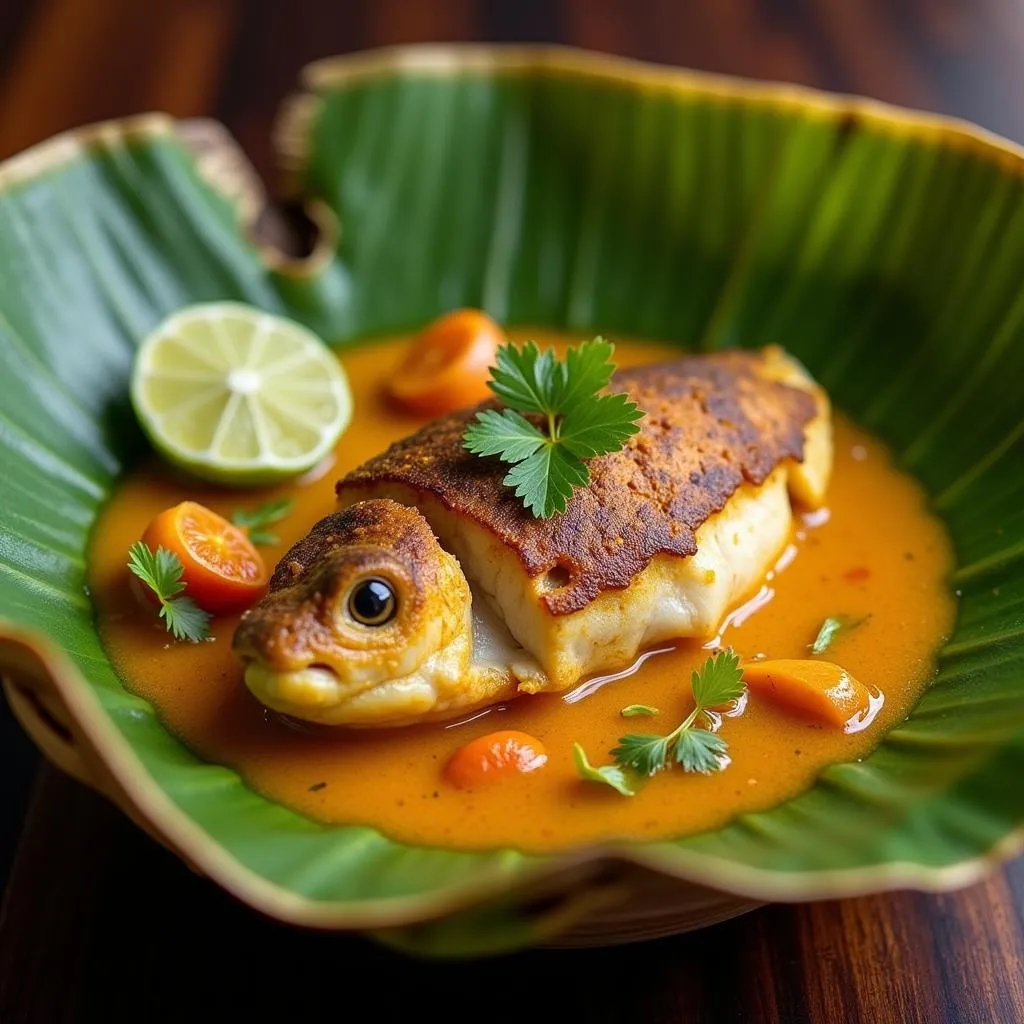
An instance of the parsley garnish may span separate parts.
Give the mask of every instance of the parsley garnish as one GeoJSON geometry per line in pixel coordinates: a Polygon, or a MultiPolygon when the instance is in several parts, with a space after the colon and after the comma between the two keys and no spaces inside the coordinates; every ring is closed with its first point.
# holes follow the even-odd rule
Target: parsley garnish
{"type": "Polygon", "coordinates": [[[294,505],[293,498],[280,498],[268,502],[251,510],[237,509],[232,513],[231,520],[233,524],[244,529],[252,543],[258,545],[272,545],[278,542],[279,537],[261,528],[277,522],[289,515],[294,505]]]}
{"type": "Polygon", "coordinates": [[[847,615],[828,616],[825,620],[824,620],[814,641],[809,647],[812,654],[819,655],[825,652],[832,644],[840,632],[851,630],[862,624],[866,620],[866,616],[858,618],[847,615]]]}
{"type": "Polygon", "coordinates": [[[639,430],[637,423],[644,414],[625,394],[600,394],[614,371],[614,346],[600,337],[569,349],[563,362],[549,350],[542,353],[532,341],[520,349],[511,344],[499,347],[489,386],[506,408],[479,412],[464,433],[464,447],[478,456],[496,456],[513,466],[502,482],[511,488],[536,518],[548,518],[563,511],[575,488],[588,484],[590,475],[584,460],[620,450],[628,438],[639,430]],[[523,416],[532,413],[540,426],[523,416]]]}
{"type": "Polygon", "coordinates": [[[182,580],[183,566],[177,555],[163,547],[157,547],[155,554],[143,541],[138,541],[130,547],[128,569],[153,591],[160,603],[160,615],[165,621],[166,626],[175,638],[198,642],[209,637],[210,614],[201,609],[192,599],[181,595],[186,587],[182,580]]]}
{"type": "Polygon", "coordinates": [[[618,746],[610,752],[619,766],[633,768],[641,775],[650,776],[669,766],[674,759],[685,771],[706,774],[725,768],[727,744],[711,730],[716,724],[710,710],[737,700],[743,692],[742,674],[737,656],[729,649],[709,657],[699,671],[692,672],[691,685],[695,707],[683,722],[667,735],[634,734],[621,737],[618,746]]]}
{"type": "Polygon", "coordinates": [[[709,774],[714,771],[722,770],[726,765],[727,744],[716,734],[706,729],[698,728],[688,728],[679,735],[675,749],[675,758],[685,771],[709,774]]]}
{"type": "Polygon", "coordinates": [[[591,765],[583,748],[579,743],[575,743],[573,752],[575,764],[580,777],[586,780],[601,783],[609,786],[624,796],[634,796],[635,792],[624,770],[614,765],[607,765],[596,767],[591,765]]]}
{"type": "Polygon", "coordinates": [[[619,713],[621,717],[627,718],[632,717],[656,716],[660,713],[658,708],[649,705],[639,704],[632,704],[621,709],[619,713]]]}
{"type": "MultiPolygon", "coordinates": [[[[574,756],[579,775],[585,779],[610,785],[624,795],[635,795],[628,775],[651,776],[675,762],[685,771],[706,774],[722,770],[728,763],[726,742],[713,731],[718,721],[714,709],[738,700],[744,688],[738,656],[729,649],[708,657],[700,669],[692,672],[691,685],[695,707],[683,722],[668,735],[633,734],[620,737],[618,746],[610,752],[616,764],[596,767],[590,765],[582,748],[578,743],[574,745],[574,756]]],[[[631,705],[619,714],[640,707],[645,715],[656,710],[644,705],[631,705]]]]}

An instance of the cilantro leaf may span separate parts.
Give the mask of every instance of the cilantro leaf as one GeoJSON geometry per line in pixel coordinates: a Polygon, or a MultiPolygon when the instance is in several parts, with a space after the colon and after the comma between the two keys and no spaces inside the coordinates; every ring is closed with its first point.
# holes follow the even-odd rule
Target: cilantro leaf
{"type": "Polygon", "coordinates": [[[504,478],[503,483],[512,488],[536,518],[548,518],[553,514],[563,512],[575,487],[585,485],[589,478],[589,473],[584,463],[569,451],[555,444],[545,442],[537,452],[515,465],[504,478]]]}
{"type": "Polygon", "coordinates": [[[278,537],[262,528],[285,518],[292,510],[295,501],[289,497],[272,500],[252,510],[237,509],[232,513],[231,520],[233,524],[245,529],[250,540],[256,545],[270,545],[278,543],[278,537]]]}
{"type": "Polygon", "coordinates": [[[523,412],[552,413],[556,411],[558,397],[564,390],[564,371],[556,361],[552,350],[547,350],[542,353],[534,342],[527,342],[520,350],[510,344],[498,347],[496,364],[491,370],[490,388],[508,407],[523,412]]]}
{"type": "Polygon", "coordinates": [[[176,639],[198,642],[209,637],[209,624],[211,616],[197,605],[190,597],[181,597],[161,603],[160,616],[164,619],[168,629],[176,639]]]}
{"type": "Polygon", "coordinates": [[[653,706],[641,704],[631,704],[621,709],[619,713],[621,717],[627,718],[632,717],[636,717],[655,716],[659,714],[659,709],[653,706]]]}
{"type": "Polygon", "coordinates": [[[158,547],[154,553],[145,543],[138,541],[129,550],[128,568],[151,589],[161,602],[173,598],[186,588],[181,578],[183,569],[179,557],[164,547],[158,547]]]}
{"type": "Polygon", "coordinates": [[[192,599],[181,595],[186,587],[182,579],[183,565],[177,555],[165,548],[159,546],[154,553],[143,541],[137,541],[129,550],[128,569],[154,593],[160,603],[159,615],[175,638],[198,642],[209,637],[210,614],[199,608],[192,599]]]}
{"type": "Polygon", "coordinates": [[[618,742],[620,744],[611,751],[612,756],[621,767],[631,767],[643,776],[651,776],[668,765],[669,747],[674,737],[645,734],[631,734],[621,737],[618,742]]]}
{"type": "Polygon", "coordinates": [[[489,386],[507,407],[503,410],[484,410],[477,414],[464,433],[463,444],[470,452],[483,457],[495,456],[514,466],[504,479],[535,517],[546,518],[563,511],[574,490],[589,483],[590,471],[583,460],[620,450],[630,436],[638,431],[643,412],[624,394],[608,395],[598,393],[609,384],[615,365],[610,361],[615,346],[598,338],[569,349],[564,361],[558,361],[551,350],[541,352],[533,341],[520,348],[510,344],[499,347],[489,386]],[[540,426],[525,417],[525,413],[544,420],[540,426]]]}
{"type": "Polygon", "coordinates": [[[592,396],[607,386],[615,369],[612,359],[614,352],[614,345],[599,336],[588,343],[572,347],[567,351],[565,361],[565,383],[558,397],[559,405],[565,416],[588,404],[592,396]]]}
{"type": "Polygon", "coordinates": [[[582,779],[607,785],[624,796],[634,796],[636,791],[632,788],[624,770],[614,765],[607,765],[596,767],[591,765],[583,748],[579,743],[575,743],[573,752],[574,760],[578,773],[582,779]]]}
{"type": "Polygon", "coordinates": [[[846,615],[828,616],[824,621],[823,621],[816,638],[809,648],[812,654],[818,655],[824,653],[832,644],[840,632],[853,629],[862,624],[868,616],[858,618],[846,615]]]}
{"type": "Polygon", "coordinates": [[[694,700],[700,710],[718,707],[736,700],[742,695],[744,686],[738,656],[730,649],[725,649],[708,658],[700,670],[692,673],[691,683],[694,700]]]}
{"type": "Polygon", "coordinates": [[[635,421],[641,415],[638,407],[626,394],[600,395],[564,415],[558,440],[575,455],[582,459],[598,456],[620,450],[628,439],[640,429],[635,421]]]}
{"type": "Polygon", "coordinates": [[[474,454],[488,456],[495,455],[510,463],[521,462],[539,450],[545,443],[545,437],[537,428],[517,412],[507,410],[483,410],[468,427],[464,436],[465,447],[474,454]]]}
{"type": "Polygon", "coordinates": [[[708,774],[722,770],[728,764],[727,745],[719,736],[707,730],[699,728],[690,728],[681,733],[676,743],[675,758],[685,771],[708,774]]]}

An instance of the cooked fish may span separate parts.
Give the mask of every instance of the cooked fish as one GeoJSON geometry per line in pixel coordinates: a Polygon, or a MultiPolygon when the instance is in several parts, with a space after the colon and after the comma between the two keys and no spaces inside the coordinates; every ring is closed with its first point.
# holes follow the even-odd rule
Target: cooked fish
{"type": "Polygon", "coordinates": [[[756,588],[790,536],[793,502],[813,507],[823,502],[833,459],[828,397],[800,365],[777,348],[696,356],[617,373],[611,388],[628,392],[645,413],[640,430],[619,452],[591,460],[591,482],[573,495],[563,515],[535,520],[502,482],[506,469],[497,459],[481,459],[463,450],[462,435],[475,409],[437,420],[338,481],[339,510],[321,521],[283,558],[271,581],[269,595],[243,618],[234,640],[250,690],[268,706],[295,717],[331,725],[389,726],[454,716],[515,695],[565,690],[586,676],[626,668],[644,648],[671,639],[713,636],[727,613],[756,588]]]}

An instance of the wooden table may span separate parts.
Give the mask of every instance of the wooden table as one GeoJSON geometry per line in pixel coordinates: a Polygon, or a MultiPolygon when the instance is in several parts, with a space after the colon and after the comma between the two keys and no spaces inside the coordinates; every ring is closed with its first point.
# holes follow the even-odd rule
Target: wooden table
{"type": "MultiPolygon", "coordinates": [[[[300,933],[261,919],[188,871],[97,797],[39,763],[5,708],[0,708],[0,869],[8,878],[0,925],[0,1022],[345,1020],[370,993],[375,1020],[464,1019],[811,1022],[1024,1022],[1024,860],[965,893],[940,896],[905,894],[794,907],[774,906],[701,933],[632,947],[588,952],[536,952],[472,964],[426,964],[406,960],[357,937],[300,933]]],[[[447,40],[546,40],[737,74],[802,82],[965,116],[1024,142],[1024,7],[1017,0],[311,0],[5,0],[0,5],[0,157],[75,124],[154,108],[185,116],[210,113],[226,122],[264,174],[273,170],[269,128],[273,111],[304,63],[316,57],[390,43],[447,40]]]]}

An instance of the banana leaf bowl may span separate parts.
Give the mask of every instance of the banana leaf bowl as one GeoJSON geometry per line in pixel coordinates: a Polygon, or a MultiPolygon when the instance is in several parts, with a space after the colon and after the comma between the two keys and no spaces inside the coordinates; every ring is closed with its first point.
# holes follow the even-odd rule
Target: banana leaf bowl
{"type": "Polygon", "coordinates": [[[309,243],[295,256],[275,245],[261,187],[224,128],[154,115],[87,128],[52,139],[0,167],[0,670],[13,712],[54,763],[107,795],[190,865],[263,913],[308,927],[366,930],[401,948],[428,954],[479,954],[533,943],[596,944],[643,938],[702,926],[765,902],[852,895],[900,887],[939,890],[967,884],[1024,847],[1024,151],[967,124],[801,89],[745,83],[549,48],[425,47],[373,53],[313,64],[281,112],[276,140],[288,198],[304,211],[309,243]],[[668,339],[688,348],[784,343],[829,389],[837,405],[885,439],[906,468],[925,484],[956,545],[959,622],[938,657],[939,673],[913,713],[863,761],[828,767],[809,791],[776,808],[676,842],[612,844],[544,858],[506,849],[475,853],[408,847],[363,826],[325,827],[255,794],[229,768],[201,762],[163,728],[152,707],[123,688],[98,639],[84,576],[90,530],[102,505],[144,449],[126,398],[133,348],[160,319],[187,302],[236,299],[296,318],[339,347],[415,328],[452,306],[482,306],[502,322],[668,339]]]}

